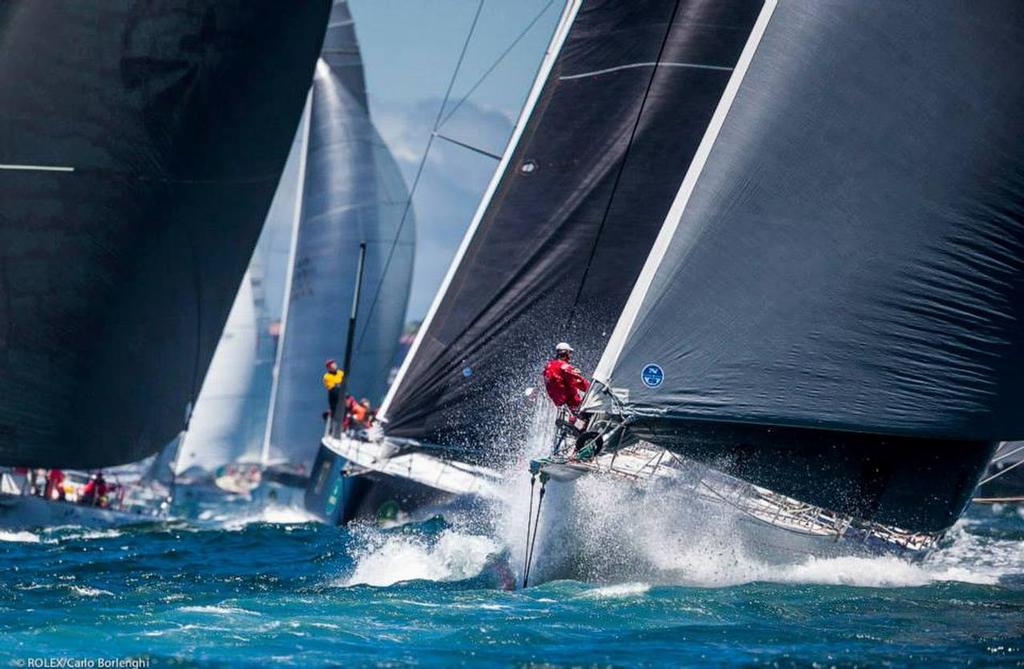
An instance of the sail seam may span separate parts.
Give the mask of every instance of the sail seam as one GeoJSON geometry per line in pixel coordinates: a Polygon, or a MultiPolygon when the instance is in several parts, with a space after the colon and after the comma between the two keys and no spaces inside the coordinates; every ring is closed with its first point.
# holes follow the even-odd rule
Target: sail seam
{"type": "Polygon", "coordinates": [[[723,66],[695,63],[673,62],[641,62],[622,65],[578,74],[561,76],[558,80],[563,81],[581,79],[624,70],[646,67],[667,67],[701,69],[731,72],[734,68],[723,66]]]}
{"type": "Polygon", "coordinates": [[[612,368],[616,364],[653,280],[680,223],[683,214],[740,87],[777,4],[777,0],[766,0],[759,15],[706,131],[685,175],[675,199],[667,214],[662,228],[643,267],[631,294],[594,373],[594,379],[609,387],[612,368]]]}
{"type": "MultiPolygon", "coordinates": [[[[563,326],[563,330],[567,329],[572,322],[586,283],[603,233],[613,206],[619,185],[634,144],[636,137],[658,69],[653,67],[631,129],[629,137],[614,179],[606,205],[575,295],[566,320],[563,326]]],[[[677,0],[669,17],[663,38],[653,65],[659,64],[668,44],[679,9],[679,1],[677,0]]]]}

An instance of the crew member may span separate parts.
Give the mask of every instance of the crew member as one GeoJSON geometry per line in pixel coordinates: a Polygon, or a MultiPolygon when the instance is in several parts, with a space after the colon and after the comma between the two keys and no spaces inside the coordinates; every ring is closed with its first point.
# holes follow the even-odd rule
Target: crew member
{"type": "Polygon", "coordinates": [[[376,411],[372,407],[370,400],[364,397],[360,402],[364,412],[363,422],[366,427],[370,427],[374,420],[376,415],[376,411]]]}
{"type": "Polygon", "coordinates": [[[79,499],[80,503],[89,506],[100,506],[104,504],[104,500],[108,491],[108,487],[101,471],[92,475],[90,479],[83,488],[79,499]]]}
{"type": "Polygon", "coordinates": [[[63,485],[65,477],[63,471],[57,468],[53,468],[48,472],[46,491],[45,495],[47,499],[54,500],[59,500],[63,501],[65,498],[64,485],[63,485]]]}
{"type": "Polygon", "coordinates": [[[355,398],[351,398],[352,404],[348,406],[352,417],[352,427],[366,427],[367,423],[367,416],[369,415],[370,403],[367,399],[356,403],[355,398]]]}
{"type": "Polygon", "coordinates": [[[578,409],[589,387],[589,381],[570,363],[574,349],[567,343],[562,342],[555,347],[555,357],[547,363],[543,373],[546,391],[556,407],[566,406],[574,414],[578,409]]]}
{"type": "Polygon", "coordinates": [[[328,359],[325,364],[328,371],[323,376],[323,383],[327,390],[328,394],[328,399],[329,413],[333,425],[341,417],[337,415],[337,410],[341,396],[342,383],[344,379],[345,371],[339,369],[334,359],[328,359]]]}

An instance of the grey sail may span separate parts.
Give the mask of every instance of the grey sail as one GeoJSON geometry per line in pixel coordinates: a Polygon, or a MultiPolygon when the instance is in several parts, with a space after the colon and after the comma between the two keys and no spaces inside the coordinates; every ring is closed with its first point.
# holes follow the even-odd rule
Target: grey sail
{"type": "Polygon", "coordinates": [[[567,30],[540,90],[521,122],[521,132],[485,205],[480,211],[454,269],[384,407],[386,435],[438,445],[469,460],[493,463],[498,450],[516,450],[507,435],[522,435],[530,407],[521,401],[524,387],[537,385],[544,362],[559,339],[572,340],[582,369],[594,366],[657,234],[762,5],[761,1],[698,1],[650,0],[616,3],[589,0],[569,4],[567,30]]]}
{"type": "Polygon", "coordinates": [[[628,417],[631,432],[801,501],[910,530],[935,532],[951,525],[962,511],[998,440],[1024,437],[1024,328],[1024,116],[1024,89],[1011,63],[1024,62],[1024,6],[1016,3],[781,1],[767,17],[763,37],[751,47],[749,64],[735,79],[735,96],[713,123],[598,369],[606,412],[628,417]]]}
{"type": "Polygon", "coordinates": [[[186,407],[195,400],[271,201],[293,137],[327,20],[328,4],[319,0],[286,6],[267,0],[175,0],[87,2],[27,0],[0,3],[0,90],[0,272],[0,464],[63,467],[97,467],[138,460],[160,449],[181,429],[186,407]]]}
{"type": "Polygon", "coordinates": [[[354,27],[345,1],[334,4],[322,54],[313,81],[301,213],[267,451],[267,461],[311,465],[323,433],[322,412],[327,408],[326,392],[321,383],[325,358],[342,360],[353,293],[360,242],[367,242],[364,283],[351,370],[347,370],[349,394],[378,403],[384,395],[391,365],[402,331],[411,279],[415,228],[407,189],[395,161],[369,119],[362,65],[354,27]]]}

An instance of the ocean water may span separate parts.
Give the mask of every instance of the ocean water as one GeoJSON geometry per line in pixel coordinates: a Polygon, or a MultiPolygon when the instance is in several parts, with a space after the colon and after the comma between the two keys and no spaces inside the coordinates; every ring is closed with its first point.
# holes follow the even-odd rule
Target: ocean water
{"type": "MultiPolygon", "coordinates": [[[[1014,507],[976,507],[954,528],[942,549],[916,565],[892,558],[841,558],[770,565],[735,552],[726,537],[708,533],[715,541],[702,541],[700,518],[688,525],[675,549],[662,541],[644,542],[644,522],[633,523],[629,541],[652,553],[637,572],[627,568],[638,556],[596,562],[586,552],[606,550],[600,538],[574,546],[578,556],[592,566],[584,580],[560,578],[549,564],[532,587],[510,591],[500,588],[509,571],[521,572],[521,525],[439,518],[389,529],[371,527],[333,528],[307,521],[298,510],[269,510],[249,518],[233,516],[100,531],[71,527],[40,531],[0,532],[0,663],[16,667],[101,666],[263,667],[270,663],[299,667],[406,666],[656,667],[661,666],[1024,666],[1024,512],[1014,507]]],[[[648,529],[664,540],[665,527],[656,523],[648,529]]],[[[544,509],[554,519],[559,509],[544,509]]]]}

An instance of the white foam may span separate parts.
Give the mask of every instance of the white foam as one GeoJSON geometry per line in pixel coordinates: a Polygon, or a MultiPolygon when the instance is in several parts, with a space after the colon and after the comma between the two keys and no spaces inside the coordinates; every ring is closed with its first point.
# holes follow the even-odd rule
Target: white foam
{"type": "Polygon", "coordinates": [[[112,592],[87,586],[72,585],[71,590],[76,594],[83,597],[109,596],[113,596],[112,592]]]}
{"type": "MultiPolygon", "coordinates": [[[[949,545],[916,564],[893,556],[821,558],[774,549],[765,554],[753,533],[758,530],[730,507],[695,504],[691,494],[680,487],[639,487],[620,479],[589,476],[570,484],[549,482],[531,575],[531,585],[555,578],[571,578],[600,583],[633,582],[590,591],[600,598],[605,592],[639,594],[636,581],[718,587],[754,582],[798,583],[868,587],[913,587],[946,581],[986,584],[997,583],[1004,575],[1024,573],[1024,551],[1018,541],[988,539],[966,531],[972,521],[962,521],[949,532],[949,545]]],[[[502,532],[520,556],[515,564],[521,565],[528,504],[513,499],[506,513],[510,520],[502,532]]],[[[528,482],[517,481],[522,500],[528,499],[528,482]]]]}
{"type": "Polygon", "coordinates": [[[305,510],[297,507],[272,505],[261,508],[256,511],[240,516],[235,514],[225,515],[212,515],[204,519],[215,522],[220,523],[222,528],[229,531],[240,531],[252,524],[261,524],[298,525],[315,521],[316,517],[305,510]]]}
{"type": "Polygon", "coordinates": [[[650,590],[651,585],[646,583],[624,583],[615,585],[600,587],[583,593],[578,597],[586,599],[617,599],[634,597],[645,594],[650,590]]]}
{"type": "Polygon", "coordinates": [[[499,549],[498,544],[490,537],[447,530],[435,538],[410,535],[375,535],[364,539],[366,545],[355,553],[356,564],[351,576],[335,584],[343,586],[361,585],[384,586],[412,580],[454,581],[470,578],[477,575],[482,571],[488,557],[499,549]]]}
{"type": "Polygon", "coordinates": [[[218,615],[239,615],[260,616],[260,613],[237,607],[222,605],[208,605],[204,606],[187,606],[177,609],[182,612],[193,613],[200,613],[218,615]]]}
{"type": "Polygon", "coordinates": [[[0,541],[27,543],[41,543],[41,537],[28,531],[15,531],[11,532],[5,531],[0,531],[0,541]]]}
{"type": "Polygon", "coordinates": [[[109,529],[90,530],[79,533],[72,533],[60,536],[60,540],[64,541],[71,540],[87,540],[111,538],[116,538],[122,536],[122,532],[116,529],[108,528],[109,529]]]}

